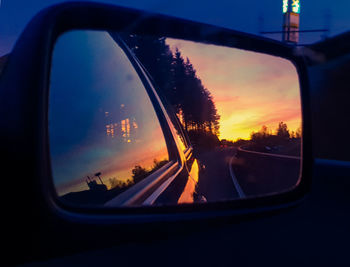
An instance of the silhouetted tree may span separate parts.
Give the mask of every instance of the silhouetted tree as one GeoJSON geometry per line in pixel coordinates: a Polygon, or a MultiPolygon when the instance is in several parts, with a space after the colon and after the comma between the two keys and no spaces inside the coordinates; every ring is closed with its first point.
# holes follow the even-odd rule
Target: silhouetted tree
{"type": "Polygon", "coordinates": [[[289,131],[286,123],[280,122],[277,129],[276,130],[276,135],[281,138],[285,139],[289,139],[290,137],[289,131]]]}
{"type": "Polygon", "coordinates": [[[274,134],[271,133],[266,126],[262,126],[261,130],[258,132],[251,132],[251,139],[248,141],[247,146],[251,150],[263,152],[268,152],[284,154],[296,156],[300,155],[301,148],[301,144],[300,135],[300,130],[295,132],[289,132],[287,124],[283,122],[279,122],[278,126],[274,134]]]}
{"type": "Polygon", "coordinates": [[[114,176],[113,178],[109,178],[110,188],[111,189],[116,188],[114,187],[118,187],[119,182],[114,176]]]}
{"type": "Polygon", "coordinates": [[[200,79],[197,75],[194,67],[187,57],[186,62],[177,47],[174,54],[166,43],[166,39],[162,37],[131,35],[124,35],[122,37],[151,75],[161,91],[169,101],[177,115],[178,115],[186,130],[208,131],[217,136],[220,128],[219,122],[220,118],[209,90],[205,88],[200,79]]]}
{"type": "Polygon", "coordinates": [[[263,125],[259,131],[260,132],[252,132],[250,136],[252,141],[256,143],[266,143],[268,139],[272,139],[270,137],[271,135],[268,130],[267,126],[263,125]]]}
{"type": "Polygon", "coordinates": [[[164,160],[160,161],[156,159],[155,158],[153,162],[154,162],[152,169],[152,172],[157,170],[159,169],[167,163],[169,162],[168,160],[164,160]]]}
{"type": "Polygon", "coordinates": [[[116,188],[122,188],[127,187],[133,184],[133,181],[129,179],[128,179],[125,181],[118,180],[116,177],[112,177],[114,178],[109,178],[110,188],[110,190],[116,188]]]}
{"type": "Polygon", "coordinates": [[[132,170],[132,177],[134,181],[134,183],[136,183],[140,181],[148,176],[148,171],[144,168],[139,165],[136,165],[132,170]]]}
{"type": "Polygon", "coordinates": [[[301,138],[302,136],[302,131],[301,127],[298,127],[295,133],[295,138],[301,138]]]}

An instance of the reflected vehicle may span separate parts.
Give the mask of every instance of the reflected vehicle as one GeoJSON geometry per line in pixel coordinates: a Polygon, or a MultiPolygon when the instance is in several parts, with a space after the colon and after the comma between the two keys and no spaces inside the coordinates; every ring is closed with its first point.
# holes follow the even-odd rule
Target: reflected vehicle
{"type": "Polygon", "coordinates": [[[301,108],[298,76],[292,63],[282,58],[243,50],[169,38],[125,33],[79,30],[65,32],[58,39],[53,50],[50,85],[49,122],[51,162],[53,182],[58,200],[69,205],[114,207],[215,202],[280,193],[291,189],[297,185],[301,168],[301,108]]]}

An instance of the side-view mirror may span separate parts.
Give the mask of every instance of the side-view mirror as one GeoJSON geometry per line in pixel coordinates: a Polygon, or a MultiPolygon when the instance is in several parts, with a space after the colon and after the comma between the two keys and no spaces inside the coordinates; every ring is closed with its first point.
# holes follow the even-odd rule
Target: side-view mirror
{"type": "Polygon", "coordinates": [[[52,52],[50,79],[49,110],[48,114],[52,176],[57,200],[69,205],[109,207],[181,205],[185,203],[214,202],[250,198],[281,193],[292,189],[298,184],[301,170],[301,109],[299,81],[297,71],[293,63],[280,57],[223,46],[166,37],[120,32],[83,30],[64,31],[58,38],[52,52]],[[178,118],[182,123],[171,121],[170,116],[178,118]],[[164,95],[163,100],[157,98],[159,94],[164,95]],[[154,82],[144,80],[150,76],[154,82]]]}
{"type": "Polygon", "coordinates": [[[81,3],[54,6],[39,13],[29,24],[18,41],[0,80],[1,100],[2,122],[2,146],[6,155],[5,177],[12,177],[21,182],[16,189],[16,211],[25,201],[34,212],[31,225],[45,225],[46,231],[55,226],[58,240],[72,241],[71,247],[54,251],[74,250],[73,246],[83,242],[87,225],[94,224],[88,243],[106,232],[105,225],[112,228],[124,223],[175,221],[233,215],[239,218],[245,214],[251,215],[292,206],[299,202],[309,190],[312,158],[310,136],[307,85],[304,62],[296,48],[282,43],[218,27],[139,11],[101,4],[81,3]],[[63,231],[68,226],[74,234],[70,235],[63,231]]]}

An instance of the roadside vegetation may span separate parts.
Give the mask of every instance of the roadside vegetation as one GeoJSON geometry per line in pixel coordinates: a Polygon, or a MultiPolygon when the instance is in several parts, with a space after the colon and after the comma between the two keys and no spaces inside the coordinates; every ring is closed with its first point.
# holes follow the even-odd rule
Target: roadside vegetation
{"type": "Polygon", "coordinates": [[[263,125],[259,131],[255,132],[253,131],[250,135],[250,139],[245,140],[243,139],[236,140],[235,142],[226,140],[221,140],[221,146],[224,147],[234,146],[237,147],[241,147],[244,149],[251,150],[259,152],[272,153],[296,156],[300,156],[301,146],[301,135],[302,137],[301,126],[295,131],[289,131],[287,124],[283,122],[279,122],[277,128],[273,131],[264,125],[263,125]]]}
{"type": "Polygon", "coordinates": [[[108,190],[106,186],[103,190],[101,188],[93,189],[86,190],[77,192],[71,192],[64,195],[59,198],[64,201],[71,203],[86,205],[87,204],[102,204],[106,202],[125,191],[132,186],[137,183],[144,179],[156,171],[170,161],[164,160],[159,161],[156,159],[154,159],[153,164],[151,168],[147,168],[137,165],[131,170],[132,178],[125,180],[121,179],[117,179],[117,177],[113,177],[108,179],[109,185],[108,190]]]}

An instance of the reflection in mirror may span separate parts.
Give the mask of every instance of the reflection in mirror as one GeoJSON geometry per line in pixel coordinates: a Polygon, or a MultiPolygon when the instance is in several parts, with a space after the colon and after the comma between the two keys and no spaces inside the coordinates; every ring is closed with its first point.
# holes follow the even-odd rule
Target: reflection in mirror
{"type": "Polygon", "coordinates": [[[301,107],[298,75],[293,64],[287,60],[273,56],[232,48],[161,37],[90,31],[72,31],[62,35],[55,46],[52,61],[49,116],[50,144],[52,163],[53,182],[59,199],[71,205],[97,205],[108,207],[216,202],[273,194],[288,191],[297,185],[301,168],[301,107]],[[151,85],[156,88],[161,100],[151,100],[146,88],[151,85]]]}
{"type": "Polygon", "coordinates": [[[51,77],[49,118],[50,144],[54,185],[58,195],[64,201],[75,204],[104,204],[161,169],[169,160],[166,142],[156,114],[143,85],[140,79],[123,51],[108,33],[87,31],[74,31],[62,35],[56,44],[53,55],[51,77]]]}
{"type": "Polygon", "coordinates": [[[232,48],[169,38],[123,34],[123,38],[153,78],[159,89],[167,98],[186,132],[194,149],[194,155],[200,167],[196,178],[188,181],[196,184],[195,195],[207,201],[217,201],[265,195],[283,192],[292,189],[298,182],[301,166],[301,107],[298,75],[293,63],[285,59],[269,55],[232,48]]]}

